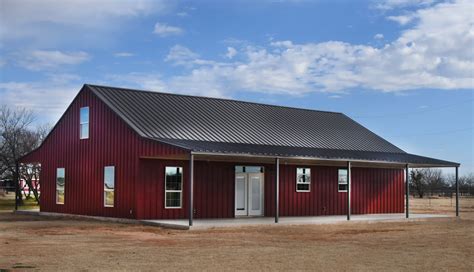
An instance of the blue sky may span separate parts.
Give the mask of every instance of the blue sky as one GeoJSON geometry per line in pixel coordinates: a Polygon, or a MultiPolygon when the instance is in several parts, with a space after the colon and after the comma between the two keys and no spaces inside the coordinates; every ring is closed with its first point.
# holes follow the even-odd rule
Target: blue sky
{"type": "Polygon", "coordinates": [[[57,0],[35,1],[0,0],[0,103],[33,109],[39,115],[37,123],[55,123],[84,82],[206,96],[225,97],[258,102],[343,112],[408,152],[461,162],[461,173],[474,172],[474,28],[474,4],[469,1],[401,0],[367,1],[178,1],[61,1],[57,0]]]}

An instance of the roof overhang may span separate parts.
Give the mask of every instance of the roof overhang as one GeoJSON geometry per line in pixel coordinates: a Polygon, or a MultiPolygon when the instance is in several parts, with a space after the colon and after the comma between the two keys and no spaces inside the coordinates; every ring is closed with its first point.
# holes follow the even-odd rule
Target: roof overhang
{"type": "Polygon", "coordinates": [[[403,168],[407,166],[413,168],[427,168],[460,167],[459,163],[442,160],[406,153],[375,152],[359,150],[325,149],[306,147],[278,146],[261,145],[238,143],[209,142],[203,141],[170,139],[153,139],[157,141],[179,147],[195,155],[197,160],[204,159],[208,160],[231,161],[262,161],[272,162],[275,158],[279,158],[282,163],[310,164],[339,165],[345,165],[349,161],[355,166],[365,166],[376,167],[374,166],[403,168]]]}
{"type": "Polygon", "coordinates": [[[460,164],[455,165],[451,164],[430,164],[410,163],[383,161],[351,159],[333,159],[314,157],[288,156],[262,155],[256,154],[234,153],[206,152],[189,151],[189,155],[154,156],[142,156],[141,159],[181,160],[190,160],[190,154],[194,155],[194,159],[197,161],[210,161],[227,162],[250,163],[258,163],[271,164],[275,163],[275,159],[279,158],[281,164],[298,165],[313,165],[332,166],[345,167],[348,161],[352,162],[352,167],[390,168],[394,168],[401,169],[406,167],[415,168],[437,168],[456,167],[460,164]]]}
{"type": "Polygon", "coordinates": [[[264,160],[272,163],[276,158],[280,158],[280,163],[291,164],[303,164],[328,165],[345,166],[349,160],[353,167],[381,167],[400,168],[404,168],[408,165],[411,168],[434,168],[453,167],[457,167],[460,165],[444,164],[431,164],[409,163],[371,160],[347,159],[333,159],[314,157],[286,156],[258,155],[251,154],[231,153],[205,152],[197,152],[191,151],[191,154],[197,156],[197,160],[209,160],[232,161],[246,159],[255,160],[264,160]]]}

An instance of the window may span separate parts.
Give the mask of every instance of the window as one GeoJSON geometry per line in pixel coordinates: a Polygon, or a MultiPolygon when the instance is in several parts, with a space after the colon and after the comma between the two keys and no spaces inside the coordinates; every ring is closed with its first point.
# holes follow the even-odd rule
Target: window
{"type": "Polygon", "coordinates": [[[348,184],[347,180],[348,174],[348,173],[347,169],[339,169],[338,172],[338,192],[347,192],[348,184]]]}
{"type": "Polygon", "coordinates": [[[115,185],[114,187],[115,179],[115,167],[113,166],[108,166],[104,167],[104,206],[107,207],[113,207],[114,205],[114,191],[115,185]]]}
{"type": "Polygon", "coordinates": [[[56,185],[56,203],[59,204],[64,204],[65,196],[65,169],[63,168],[57,168],[56,185]]]}
{"type": "Polygon", "coordinates": [[[309,168],[297,168],[296,175],[296,191],[299,192],[310,192],[311,178],[311,169],[309,168]]]}
{"type": "Polygon", "coordinates": [[[84,107],[80,108],[80,139],[88,139],[89,137],[89,107],[84,107]]]}
{"type": "Polygon", "coordinates": [[[165,167],[165,208],[181,208],[182,204],[182,195],[183,171],[182,167],[165,167]]]}
{"type": "Polygon", "coordinates": [[[259,166],[235,166],[235,172],[238,173],[262,173],[264,172],[264,168],[259,166]]]}

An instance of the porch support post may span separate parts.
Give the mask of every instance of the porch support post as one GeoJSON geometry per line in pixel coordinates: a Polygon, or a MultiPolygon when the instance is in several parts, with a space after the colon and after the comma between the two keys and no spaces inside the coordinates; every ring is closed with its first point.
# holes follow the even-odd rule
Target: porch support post
{"type": "Polygon", "coordinates": [[[275,160],[275,223],[278,223],[279,221],[279,169],[280,159],[277,157],[275,160]]]}
{"type": "Polygon", "coordinates": [[[347,220],[350,220],[351,214],[351,163],[349,160],[347,163],[347,220]]]}
{"type": "Polygon", "coordinates": [[[190,158],[189,171],[189,226],[193,226],[193,215],[194,211],[193,204],[193,192],[194,172],[194,156],[191,152],[190,158]]]}
{"type": "Polygon", "coordinates": [[[455,182],[456,188],[456,216],[459,217],[459,192],[458,175],[458,167],[459,169],[458,165],[455,169],[455,180],[456,184],[455,182]]]}
{"type": "Polygon", "coordinates": [[[19,167],[19,163],[17,160],[15,163],[15,175],[14,179],[15,185],[15,211],[18,210],[19,203],[20,199],[20,193],[21,195],[20,188],[20,180],[19,167]]]}
{"type": "Polygon", "coordinates": [[[406,213],[406,217],[408,220],[409,216],[409,166],[410,165],[406,164],[406,168],[405,170],[406,174],[405,181],[405,187],[406,197],[405,195],[406,200],[405,209],[406,213]]]}

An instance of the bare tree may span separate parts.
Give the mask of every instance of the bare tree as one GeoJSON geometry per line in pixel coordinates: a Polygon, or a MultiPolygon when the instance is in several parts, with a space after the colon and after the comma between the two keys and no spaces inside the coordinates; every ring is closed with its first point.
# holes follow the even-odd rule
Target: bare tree
{"type": "Polygon", "coordinates": [[[441,170],[439,169],[433,169],[430,168],[426,169],[422,169],[421,171],[425,180],[425,183],[430,194],[433,194],[433,192],[438,192],[438,193],[447,187],[447,185],[444,177],[441,170]]]}
{"type": "MultiPolygon", "coordinates": [[[[0,173],[1,177],[7,177],[11,178],[16,182],[21,174],[20,169],[19,158],[36,148],[39,144],[40,138],[37,132],[30,130],[30,127],[34,120],[34,116],[31,110],[19,109],[13,110],[7,106],[4,105],[0,107],[0,173]]],[[[19,199],[15,200],[17,204],[22,204],[22,197],[19,191],[19,184],[17,184],[16,189],[17,195],[19,199]]]]}
{"type": "Polygon", "coordinates": [[[410,176],[410,184],[411,186],[416,192],[420,198],[424,198],[423,197],[426,191],[427,186],[426,181],[424,178],[422,170],[418,169],[415,169],[411,171],[410,176]]]}
{"type": "MultiPolygon", "coordinates": [[[[474,192],[474,173],[469,173],[469,174],[462,176],[459,177],[458,182],[460,193],[463,194],[472,195],[474,192]]],[[[450,187],[452,191],[453,189],[454,191],[456,182],[454,173],[452,174],[447,176],[447,183],[450,187]]]]}
{"type": "MultiPolygon", "coordinates": [[[[39,186],[39,175],[41,171],[41,165],[37,163],[29,163],[31,164],[21,165],[20,168],[20,177],[25,181],[25,185],[29,187],[28,193],[25,197],[29,198],[32,191],[34,196],[37,203],[39,204],[40,199],[39,198],[38,188],[39,186]]],[[[40,146],[40,145],[51,129],[49,125],[42,125],[34,131],[27,131],[22,135],[23,139],[22,141],[25,146],[25,150],[33,150],[40,146]]]]}

